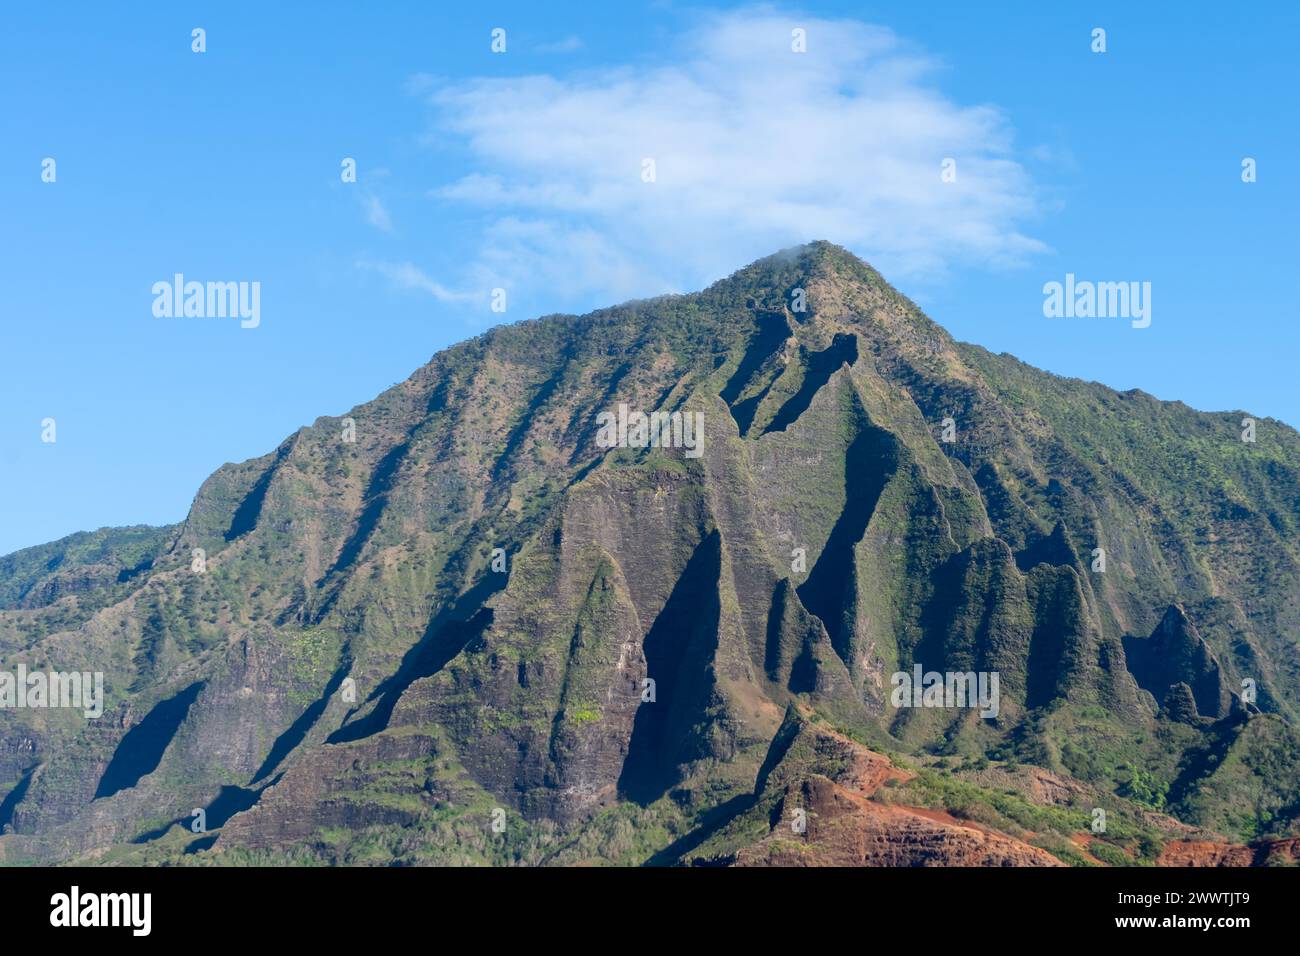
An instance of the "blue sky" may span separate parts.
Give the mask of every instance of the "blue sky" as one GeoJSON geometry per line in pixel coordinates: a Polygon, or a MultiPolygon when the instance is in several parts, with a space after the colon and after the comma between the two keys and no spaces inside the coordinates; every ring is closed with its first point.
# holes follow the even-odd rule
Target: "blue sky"
{"type": "Polygon", "coordinates": [[[0,331],[0,554],[97,526],[180,521],[201,481],[222,463],[258,456],[321,414],[339,414],[405,377],[438,350],[495,324],[557,311],[580,312],[629,297],[695,289],[775,249],[823,237],[863,255],[955,335],[1051,370],[1214,410],[1238,408],[1300,425],[1294,230],[1298,209],[1296,13],[1290,5],[1179,4],[1177,18],[1140,4],[975,4],[817,3],[788,6],[390,3],[50,4],[9,9],[0,43],[0,277],[5,291],[0,331]],[[1045,319],[1042,286],[1070,272],[1082,279],[1152,283],[1152,326],[1138,331],[1121,319],[1045,319]],[[153,316],[151,286],[180,272],[194,280],[261,282],[261,323],[153,316]],[[487,308],[492,287],[508,289],[505,316],[487,308]],[[957,183],[939,184],[939,163],[956,158],[957,183]],[[358,182],[340,182],[342,158],[356,158],[358,182]],[[1242,158],[1257,160],[1258,182],[1241,182],[1242,158]],[[41,421],[57,420],[57,443],[41,442],[41,421]],[[789,50],[794,27],[806,30],[806,54],[789,50]],[[1090,52],[1093,28],[1106,29],[1106,53],[1090,52]],[[206,53],[191,52],[192,28],[206,29],[206,53]],[[656,182],[641,181],[644,157],[656,159],[656,182]],[[56,159],[56,182],[41,182],[44,158],[56,159]],[[496,27],[506,29],[506,53],[489,48],[496,27]]]}

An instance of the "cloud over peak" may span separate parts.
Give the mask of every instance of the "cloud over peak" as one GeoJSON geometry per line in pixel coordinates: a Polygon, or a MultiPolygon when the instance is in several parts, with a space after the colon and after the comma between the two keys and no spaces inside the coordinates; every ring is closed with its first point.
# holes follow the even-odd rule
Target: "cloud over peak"
{"type": "Polygon", "coordinates": [[[814,238],[828,238],[866,257],[890,276],[933,277],[958,264],[1012,265],[1044,248],[1020,230],[1038,210],[1033,185],[1012,153],[1010,125],[992,106],[959,106],[930,85],[935,64],[886,29],[856,21],[790,17],[764,9],[711,15],[677,38],[675,55],[657,62],[557,75],[531,75],[434,84],[423,92],[432,108],[433,140],[459,142],[468,152],[474,171],[430,191],[436,201],[474,212],[483,224],[468,282],[476,286],[546,287],[553,300],[616,299],[697,288],[760,255],[814,238]],[[940,175],[949,158],[956,177],[940,175]]]}

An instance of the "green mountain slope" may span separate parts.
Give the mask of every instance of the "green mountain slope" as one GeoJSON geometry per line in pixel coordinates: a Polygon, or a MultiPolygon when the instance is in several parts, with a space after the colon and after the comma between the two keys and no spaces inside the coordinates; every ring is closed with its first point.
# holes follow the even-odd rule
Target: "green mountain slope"
{"type": "Polygon", "coordinates": [[[64,710],[0,710],[0,853],[5,861],[546,863],[793,862],[787,843],[759,833],[774,807],[801,795],[842,822],[816,831],[817,860],[862,832],[922,831],[927,851],[855,862],[1144,862],[1167,840],[1205,830],[1238,840],[1295,833],[1300,815],[1294,718],[1300,711],[1300,434],[1261,417],[1255,443],[1241,442],[1241,413],[1212,414],[1045,373],[953,340],[863,262],[824,242],[763,259],[704,291],[502,327],[448,350],[372,402],[299,430],[268,456],[217,470],[176,529],[106,531],[0,559],[0,666],[104,671],[107,711],[98,721],[64,710]],[[965,707],[894,707],[892,675],[922,670],[997,673],[1001,695],[995,717],[965,707]],[[931,814],[875,812],[889,793],[816,760],[787,761],[782,742],[798,734],[814,752],[856,745],[912,768],[905,798],[931,814]],[[619,408],[701,416],[699,447],[603,447],[599,415],[619,408]],[[1071,840],[1100,805],[1121,821],[1088,852],[1071,840]],[[84,587],[52,586],[60,561],[83,574],[84,587]],[[935,807],[985,828],[955,835],[935,807]],[[1046,808],[1068,790],[1069,811],[1046,808]]]}

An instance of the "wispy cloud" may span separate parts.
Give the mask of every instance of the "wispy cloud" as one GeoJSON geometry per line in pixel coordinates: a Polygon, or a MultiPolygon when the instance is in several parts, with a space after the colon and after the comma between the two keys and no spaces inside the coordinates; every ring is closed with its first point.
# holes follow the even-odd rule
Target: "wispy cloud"
{"type": "Polygon", "coordinates": [[[393,229],[390,215],[384,203],[376,196],[372,194],[367,194],[362,199],[365,215],[370,225],[386,233],[392,233],[393,229]]]}
{"type": "Polygon", "coordinates": [[[1004,116],[991,105],[959,105],[932,86],[936,64],[886,29],[855,21],[782,16],[766,8],[708,16],[679,40],[670,61],[559,76],[537,75],[446,83],[422,77],[418,84],[434,109],[430,141],[454,141],[469,152],[477,171],[433,190],[431,196],[483,216],[476,260],[466,271],[472,285],[544,288],[550,300],[628,297],[694,288],[774,249],[822,237],[841,243],[871,260],[888,275],[933,279],[956,264],[1013,265],[1044,249],[1021,226],[1039,212],[1035,188],[1012,152],[1012,132],[1004,116]],[[807,52],[792,51],[792,30],[804,30],[807,52]],[[941,163],[956,160],[956,181],[942,181],[941,163]],[[654,181],[646,182],[647,160],[654,160],[654,181]]]}
{"type": "Polygon", "coordinates": [[[536,52],[544,54],[563,54],[576,52],[584,48],[583,40],[574,35],[570,35],[558,41],[539,44],[535,48],[536,52]]]}
{"type": "Polygon", "coordinates": [[[418,267],[408,261],[394,263],[362,259],[355,263],[357,268],[382,275],[395,287],[405,290],[414,290],[430,294],[440,301],[450,303],[471,303],[480,297],[474,292],[452,289],[435,280],[418,267]]]}

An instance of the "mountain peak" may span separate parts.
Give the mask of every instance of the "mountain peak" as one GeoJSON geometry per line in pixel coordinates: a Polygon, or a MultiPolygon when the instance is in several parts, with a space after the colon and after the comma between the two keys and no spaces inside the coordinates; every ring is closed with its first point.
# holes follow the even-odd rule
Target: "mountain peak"
{"type": "Polygon", "coordinates": [[[696,295],[710,303],[727,301],[761,313],[785,314],[793,330],[808,326],[823,346],[835,333],[865,334],[889,350],[908,355],[949,353],[954,343],[950,336],[869,264],[845,248],[823,239],[780,250],[757,260],[696,295]]]}
{"type": "MultiPolygon", "coordinates": [[[[554,847],[550,862],[642,862],[711,840],[709,854],[733,858],[809,774],[827,770],[803,753],[844,742],[780,733],[784,714],[802,713],[961,779],[962,800],[1005,802],[935,754],[996,760],[1005,781],[1020,780],[1010,758],[1084,776],[1146,846],[1160,845],[1147,815],[1119,791],[1139,774],[1168,786],[1171,812],[1230,833],[1256,826],[1251,807],[1300,807],[1295,761],[1267,774],[1211,774],[1183,794],[1170,776],[1183,760],[1232,747],[1287,754],[1300,688],[1288,668],[1298,631],[1300,441],[1282,428],[1247,450],[1219,418],[1144,402],[1136,433],[1132,401],[955,343],[863,260],[824,240],[776,252],[700,292],[503,326],[440,353],[407,380],[340,417],[319,418],[264,456],[213,473],[179,529],[106,532],[0,561],[0,654],[19,663],[106,672],[101,722],[49,721],[27,709],[0,708],[0,739],[25,742],[0,754],[0,851],[15,859],[68,860],[112,846],[137,854],[370,861],[374,846],[402,846],[405,862],[502,861],[510,846],[554,847]],[[894,703],[890,676],[922,671],[1000,674],[994,710],[894,703]],[[191,842],[184,820],[159,830],[159,807],[206,807],[212,834],[191,842]],[[1244,678],[1255,680],[1267,719],[1222,723],[1244,678]],[[508,807],[515,841],[482,841],[482,807],[508,807]],[[1200,716],[1175,738],[1162,738],[1161,712],[1192,715],[1184,683],[1200,716]],[[717,807],[751,804],[753,826],[717,829],[717,807]],[[608,821],[657,822],[634,852],[608,821]],[[1109,572],[1082,558],[1108,551],[1109,572]],[[1252,508],[1224,508],[1248,494],[1252,508]]],[[[835,778],[857,801],[873,789],[835,778]]],[[[856,754],[863,775],[877,774],[878,761],[856,754]]],[[[947,790],[915,793],[928,806],[947,790]]],[[[1050,839],[1068,852],[1068,830],[1050,839]]]]}
{"type": "Polygon", "coordinates": [[[802,278],[808,282],[834,279],[839,281],[888,286],[883,277],[867,263],[845,248],[825,240],[816,240],[810,242],[782,249],[752,262],[735,273],[724,282],[739,279],[750,281],[768,280],[779,284],[795,282],[802,278]]]}

